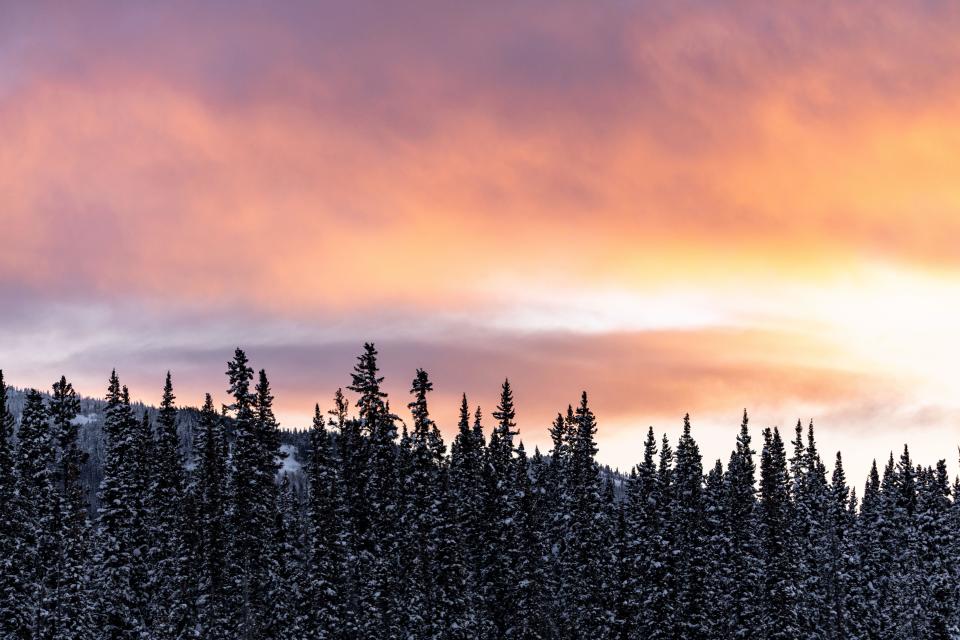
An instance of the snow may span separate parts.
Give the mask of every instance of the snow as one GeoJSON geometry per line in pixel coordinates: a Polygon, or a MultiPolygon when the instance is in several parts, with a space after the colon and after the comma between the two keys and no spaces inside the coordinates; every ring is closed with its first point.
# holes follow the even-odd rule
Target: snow
{"type": "Polygon", "coordinates": [[[287,455],[282,460],[282,466],[278,473],[279,475],[296,473],[300,471],[302,466],[296,458],[296,449],[293,445],[285,444],[280,446],[281,452],[287,455]]]}

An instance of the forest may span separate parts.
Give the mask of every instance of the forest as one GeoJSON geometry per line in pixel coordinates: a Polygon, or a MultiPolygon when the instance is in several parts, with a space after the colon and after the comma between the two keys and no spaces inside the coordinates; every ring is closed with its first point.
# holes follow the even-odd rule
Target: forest
{"type": "Polygon", "coordinates": [[[739,431],[732,430],[730,459],[704,465],[688,415],[676,443],[649,430],[635,467],[623,474],[596,462],[597,420],[585,393],[550,425],[551,450],[527,452],[518,437],[514,399],[509,380],[503,383],[498,406],[487,416],[463,397],[456,434],[448,446],[429,410],[432,383],[424,369],[414,372],[409,399],[391,404],[382,388],[375,345],[367,343],[357,359],[349,386],[316,412],[309,431],[280,430],[266,371],[256,372],[240,348],[226,367],[229,404],[217,407],[209,394],[202,408],[178,407],[170,373],[156,408],[135,404],[115,372],[109,377],[104,401],[83,400],[64,377],[45,392],[10,388],[0,379],[0,636],[12,639],[491,639],[944,639],[960,637],[960,481],[951,481],[943,459],[931,467],[914,463],[907,448],[872,467],[859,492],[845,476],[840,453],[824,462],[811,425],[797,424],[793,434],[765,427],[754,440],[745,411],[739,431]],[[95,407],[97,424],[80,410],[95,407]],[[406,402],[404,418],[392,411],[406,402]]]}

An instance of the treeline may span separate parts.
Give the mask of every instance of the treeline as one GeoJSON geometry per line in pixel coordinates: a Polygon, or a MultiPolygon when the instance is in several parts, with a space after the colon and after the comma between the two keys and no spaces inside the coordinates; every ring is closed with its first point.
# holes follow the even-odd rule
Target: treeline
{"type": "Polygon", "coordinates": [[[178,410],[169,373],[156,417],[136,414],[115,372],[109,379],[104,420],[106,447],[95,515],[87,514],[91,498],[79,478],[85,455],[77,443],[79,400],[70,383],[61,378],[48,396],[29,391],[18,424],[6,405],[6,387],[0,378],[0,636],[15,639],[366,639],[635,638],[666,639],[921,639],[958,637],[960,586],[960,483],[951,487],[943,460],[934,467],[915,466],[907,451],[870,471],[861,499],[849,488],[838,453],[829,479],[810,424],[787,443],[777,429],[763,429],[759,457],[753,447],[746,413],[726,468],[718,461],[706,472],[687,417],[676,446],[648,431],[641,462],[626,477],[602,472],[595,460],[596,421],[585,394],[552,424],[550,455],[527,454],[517,436],[512,388],[505,381],[488,436],[481,411],[462,401],[457,435],[448,450],[429,411],[430,379],[419,369],[411,385],[410,425],[392,412],[378,372],[376,349],[367,343],[352,373],[353,407],[339,390],[329,411],[316,408],[302,486],[280,471],[283,453],[270,384],[263,370],[256,377],[241,349],[228,365],[230,404],[217,408],[208,394],[186,451],[177,440],[178,410]]]}

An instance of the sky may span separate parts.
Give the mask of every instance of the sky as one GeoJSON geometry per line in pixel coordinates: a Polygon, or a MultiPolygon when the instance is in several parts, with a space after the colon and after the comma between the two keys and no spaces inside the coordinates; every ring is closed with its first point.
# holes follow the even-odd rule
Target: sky
{"type": "Polygon", "coordinates": [[[182,405],[198,405],[205,391],[225,401],[225,364],[237,345],[270,375],[282,424],[305,428],[315,402],[328,409],[366,341],[376,342],[393,408],[403,414],[416,367],[426,368],[434,381],[431,409],[446,435],[452,436],[461,392],[490,415],[505,376],[515,388],[521,440],[547,449],[549,421],[586,390],[599,419],[599,460],[626,470],[639,460],[647,426],[675,437],[688,411],[707,464],[729,455],[745,407],[758,445],[761,427],[814,422],[825,458],[842,449],[850,478],[860,486],[870,463],[908,443],[923,464],[944,458],[957,470],[960,298],[960,5],[948,2],[578,2],[531,0],[501,3],[404,2],[13,3],[0,1],[0,365],[12,385],[45,388],[65,373],[85,395],[102,396],[113,366],[137,399],[156,403],[168,368],[182,405]]]}

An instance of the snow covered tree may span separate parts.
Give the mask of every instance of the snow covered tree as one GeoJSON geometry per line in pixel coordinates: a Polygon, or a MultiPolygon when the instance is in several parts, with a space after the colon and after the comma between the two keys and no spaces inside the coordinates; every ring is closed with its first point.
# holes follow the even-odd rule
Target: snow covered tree
{"type": "Polygon", "coordinates": [[[703,476],[702,461],[698,445],[692,437],[689,415],[685,415],[681,436],[676,449],[676,463],[674,471],[674,499],[672,515],[671,538],[676,590],[674,609],[684,613],[675,620],[674,633],[676,638],[693,639],[706,637],[706,621],[704,615],[704,531],[704,519],[702,490],[703,476]]]}
{"type": "Polygon", "coordinates": [[[595,457],[597,449],[595,441],[596,419],[588,403],[587,395],[584,391],[574,415],[574,428],[570,435],[570,458],[567,470],[569,493],[569,528],[567,532],[567,551],[564,559],[563,582],[564,600],[574,613],[570,621],[571,626],[567,633],[573,635],[582,633],[595,638],[609,637],[612,633],[614,618],[612,594],[613,562],[612,549],[609,544],[613,526],[604,507],[602,493],[603,487],[595,457]]]}
{"type": "Polygon", "coordinates": [[[917,637],[944,640],[958,637],[960,630],[956,625],[958,605],[955,579],[958,559],[954,554],[956,536],[958,532],[951,527],[950,512],[952,506],[950,500],[950,489],[945,460],[940,460],[935,468],[926,468],[921,477],[916,514],[917,526],[917,568],[920,585],[920,606],[923,613],[916,622],[917,637]]]}
{"type": "MultiPolygon", "coordinates": [[[[339,637],[347,625],[346,608],[348,604],[347,561],[347,537],[342,483],[331,440],[324,423],[324,418],[317,404],[310,436],[310,455],[306,469],[308,483],[307,534],[309,545],[304,591],[304,599],[307,618],[304,625],[309,636],[321,640],[339,637]]],[[[346,401],[338,390],[335,413],[341,425],[345,424],[346,401]]]]}
{"type": "Polygon", "coordinates": [[[227,444],[223,431],[221,418],[216,411],[210,394],[206,394],[205,401],[200,413],[197,435],[194,446],[194,470],[190,487],[191,500],[195,506],[197,518],[193,539],[196,546],[190,556],[196,564],[192,569],[196,573],[195,584],[196,619],[204,637],[219,640],[227,638],[226,623],[228,600],[228,578],[225,552],[228,536],[226,481],[227,473],[227,444]]]}
{"type": "Polygon", "coordinates": [[[184,463],[181,455],[177,424],[177,411],[170,372],[166,376],[157,422],[156,442],[153,447],[153,470],[149,492],[151,503],[151,546],[148,556],[152,569],[152,600],[154,633],[157,638],[178,638],[183,634],[187,624],[187,607],[185,599],[187,562],[184,535],[186,524],[184,518],[184,463]]]}
{"type": "Polygon", "coordinates": [[[703,492],[703,541],[702,554],[704,567],[703,600],[704,638],[723,638],[732,636],[729,618],[730,595],[734,591],[727,582],[728,578],[726,566],[731,564],[730,547],[724,470],[721,462],[718,458],[707,475],[703,492]]]}
{"type": "Polygon", "coordinates": [[[23,519],[20,500],[17,491],[17,476],[15,466],[14,436],[15,420],[7,404],[8,389],[4,381],[3,372],[0,370],[0,636],[12,638],[29,638],[30,631],[27,618],[27,610],[23,605],[23,597],[26,591],[24,580],[24,565],[20,553],[23,519]]]}
{"type": "Polygon", "coordinates": [[[621,588],[627,596],[623,608],[622,638],[652,636],[655,623],[652,604],[658,600],[654,590],[659,566],[661,514],[656,505],[659,494],[657,471],[657,442],[652,427],[648,431],[645,442],[642,462],[633,469],[627,481],[624,508],[625,531],[624,552],[627,569],[621,588]]]}
{"type": "Polygon", "coordinates": [[[724,574],[722,599],[727,619],[722,629],[734,638],[754,638],[759,636],[759,612],[757,608],[758,587],[762,582],[762,564],[761,551],[756,534],[758,522],[754,454],[751,444],[748,415],[745,409],[735,449],[731,454],[724,480],[726,529],[728,538],[727,560],[721,569],[724,574]]]}
{"type": "Polygon", "coordinates": [[[22,568],[21,574],[26,592],[21,606],[25,607],[29,628],[34,637],[46,637],[55,634],[56,619],[55,610],[60,568],[59,559],[60,507],[54,486],[54,472],[56,461],[55,447],[48,421],[49,416],[42,394],[36,390],[30,390],[27,394],[18,432],[16,458],[23,535],[16,553],[22,568]]]}
{"type": "Polygon", "coordinates": [[[784,445],[778,430],[766,428],[763,433],[764,441],[761,457],[759,532],[763,551],[764,571],[761,599],[763,632],[764,637],[774,640],[790,640],[800,636],[797,618],[795,578],[796,561],[793,555],[790,526],[792,521],[791,489],[784,445]]]}
{"type": "Polygon", "coordinates": [[[357,617],[358,633],[362,636],[380,635],[390,637],[400,632],[403,617],[399,560],[400,544],[399,518],[400,508],[397,469],[397,434],[396,417],[390,411],[380,386],[383,380],[379,373],[375,345],[366,343],[352,374],[353,381],[349,389],[361,395],[356,404],[366,441],[362,446],[366,451],[358,460],[364,466],[350,470],[363,477],[356,485],[363,487],[364,493],[353,497],[364,505],[354,504],[352,510],[359,520],[359,551],[362,557],[358,561],[357,593],[354,610],[357,617]]]}
{"type": "Polygon", "coordinates": [[[858,569],[854,544],[854,537],[856,514],[851,508],[851,493],[846,481],[841,454],[837,451],[829,492],[826,514],[826,546],[825,551],[827,562],[824,573],[826,580],[825,590],[826,594],[827,619],[823,621],[825,637],[837,640],[852,636],[854,627],[851,618],[851,611],[853,604],[853,591],[858,569]]]}
{"type": "Polygon", "coordinates": [[[128,391],[121,387],[115,370],[109,380],[103,429],[106,437],[106,452],[103,478],[100,487],[96,557],[98,602],[96,608],[97,617],[95,622],[101,638],[114,640],[138,638],[145,632],[141,607],[142,585],[135,582],[135,551],[137,544],[134,533],[139,501],[137,471],[137,438],[138,424],[132,414],[128,391]]]}
{"type": "Polygon", "coordinates": [[[228,564],[231,571],[231,593],[233,597],[227,611],[232,612],[231,633],[238,638],[261,638],[268,625],[272,603],[267,599],[276,568],[273,556],[263,553],[263,541],[269,538],[274,529],[277,491],[275,477],[278,469],[279,447],[277,424],[272,411],[272,396],[265,372],[261,370],[255,390],[249,389],[254,375],[245,353],[237,348],[234,358],[228,365],[229,393],[234,400],[228,408],[234,419],[235,435],[229,470],[229,511],[230,531],[228,564]]]}
{"type": "Polygon", "coordinates": [[[485,445],[481,422],[481,411],[477,409],[475,421],[471,427],[471,415],[465,393],[461,402],[457,435],[452,443],[449,470],[448,513],[453,519],[460,559],[464,568],[464,590],[462,596],[463,615],[460,624],[466,637],[483,637],[482,602],[480,598],[481,571],[484,548],[483,495],[483,481],[485,445]]]}
{"type": "Polygon", "coordinates": [[[88,637],[92,630],[91,612],[89,604],[93,596],[89,584],[88,562],[91,550],[91,529],[88,516],[87,491],[81,480],[81,470],[89,455],[79,447],[77,417],[80,410],[80,401],[72,385],[62,376],[53,386],[49,407],[53,439],[57,447],[55,474],[59,504],[58,559],[57,564],[58,578],[55,597],[54,620],[55,638],[65,640],[77,640],[88,637]]]}
{"type": "Polygon", "coordinates": [[[493,416],[497,423],[493,429],[487,450],[484,496],[484,512],[486,552],[483,562],[482,592],[487,616],[493,626],[493,636],[498,639],[509,637],[511,626],[515,618],[512,597],[515,586],[519,579],[510,561],[512,552],[518,542],[518,534],[515,517],[517,506],[517,495],[512,461],[514,450],[513,442],[516,416],[512,390],[508,379],[504,381],[501,390],[500,401],[493,416]]]}

